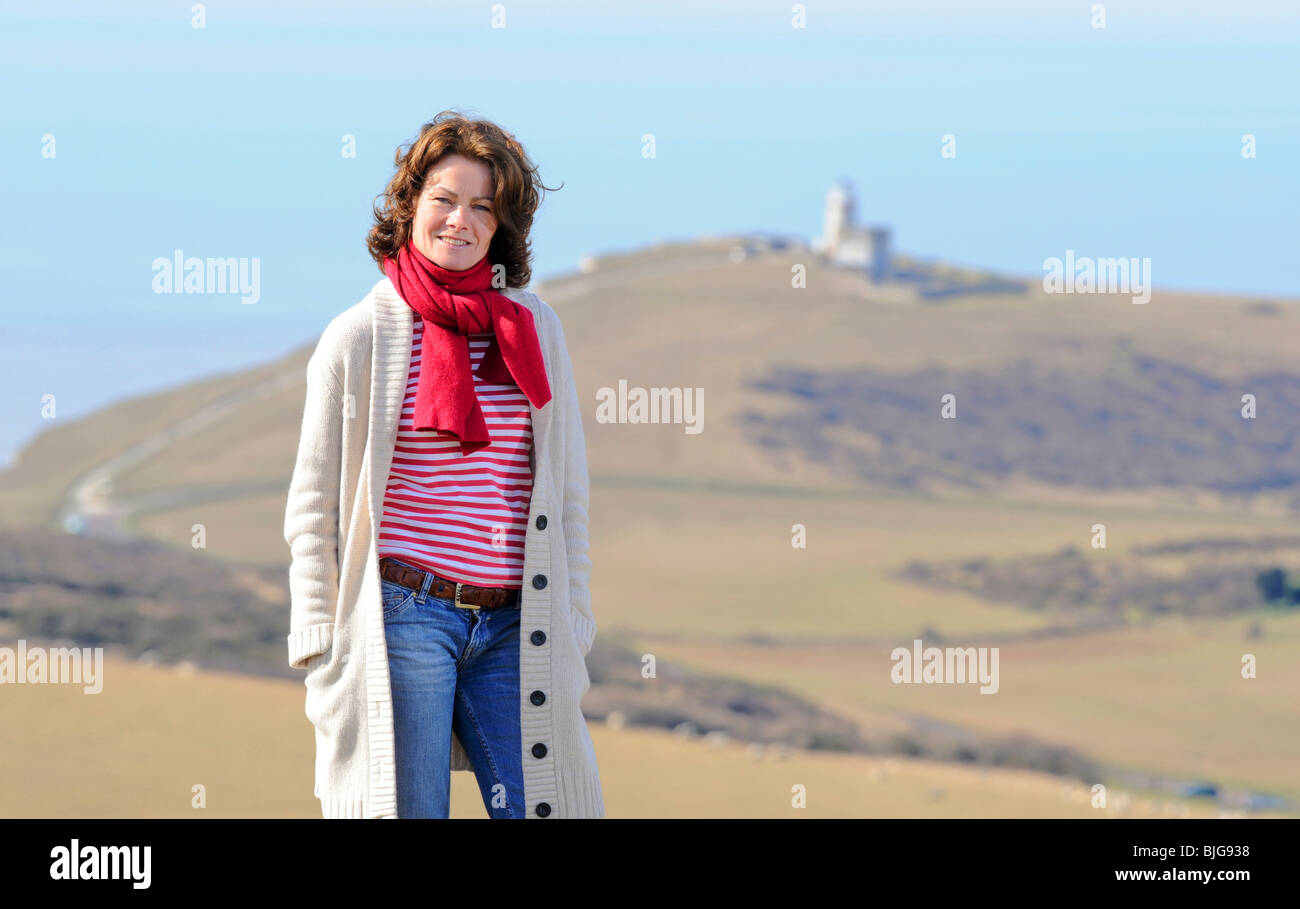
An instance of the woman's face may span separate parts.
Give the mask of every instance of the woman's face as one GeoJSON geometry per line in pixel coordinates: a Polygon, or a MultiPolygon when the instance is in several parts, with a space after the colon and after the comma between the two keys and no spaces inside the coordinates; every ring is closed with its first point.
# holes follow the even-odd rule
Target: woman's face
{"type": "Polygon", "coordinates": [[[450,270],[465,270],[477,264],[487,253],[498,223],[494,214],[492,176],[490,169],[482,162],[451,153],[431,166],[417,206],[412,227],[412,240],[418,250],[437,265],[450,270]]]}

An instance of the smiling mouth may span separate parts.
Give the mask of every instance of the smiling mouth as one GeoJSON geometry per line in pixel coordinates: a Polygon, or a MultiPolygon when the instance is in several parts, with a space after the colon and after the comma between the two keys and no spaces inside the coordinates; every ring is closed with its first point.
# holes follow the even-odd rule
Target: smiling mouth
{"type": "Polygon", "coordinates": [[[453,248],[460,248],[469,245],[468,241],[459,241],[444,237],[439,237],[438,239],[445,244],[453,248]]]}

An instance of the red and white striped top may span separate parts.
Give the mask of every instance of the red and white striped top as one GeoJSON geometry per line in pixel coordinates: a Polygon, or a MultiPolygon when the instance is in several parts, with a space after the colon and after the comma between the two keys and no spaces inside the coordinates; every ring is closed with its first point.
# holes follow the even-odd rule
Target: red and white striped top
{"type": "Polygon", "coordinates": [[[423,320],[415,313],[410,366],[392,462],[386,486],[378,546],[379,557],[393,557],[454,581],[480,586],[521,588],[525,539],[533,479],[531,464],[532,428],[528,400],[516,384],[502,385],[480,381],[476,370],[491,341],[492,333],[469,334],[468,342],[475,388],[492,443],[468,455],[462,455],[459,441],[441,431],[413,430],[412,419],[420,373],[423,320]]]}

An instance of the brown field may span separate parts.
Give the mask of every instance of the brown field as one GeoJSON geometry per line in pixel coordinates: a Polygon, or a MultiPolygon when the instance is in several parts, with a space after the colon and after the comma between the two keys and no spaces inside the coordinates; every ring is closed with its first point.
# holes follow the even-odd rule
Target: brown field
{"type": "MultiPolygon", "coordinates": [[[[102,692],[89,696],[73,685],[23,685],[3,688],[5,729],[21,732],[26,747],[0,749],[0,814],[6,817],[319,818],[319,802],[312,796],[313,735],[302,711],[302,688],[293,683],[140,664],[107,658],[102,692]],[[202,786],[202,807],[196,807],[195,786],[202,786]]],[[[1083,789],[1046,774],[973,768],[922,761],[797,751],[784,758],[754,756],[745,744],[714,745],[664,732],[591,724],[609,817],[1047,817],[1216,817],[1220,812],[1193,801],[1134,793],[1126,806],[1120,789],[1109,792],[1109,809],[1091,808],[1083,789]],[[804,787],[806,808],[791,806],[795,786],[804,787]]],[[[452,788],[452,818],[487,818],[472,773],[455,773],[452,788]]]]}
{"type": "MultiPolygon", "coordinates": [[[[842,425],[826,436],[842,460],[753,442],[739,416],[753,411],[778,428],[805,404],[750,385],[775,365],[906,375],[937,363],[949,370],[990,371],[1025,357],[1068,376],[1062,402],[1090,407],[1112,404],[1091,384],[1118,375],[1149,396],[1188,394],[1186,385],[1145,388],[1131,368],[1134,351],[1217,377],[1229,403],[1264,373],[1290,374],[1300,305],[1156,293],[1145,307],[1116,298],[977,297],[934,303],[885,303],[862,278],[809,265],[809,290],[790,289],[790,255],[636,278],[631,269],[671,261],[672,248],[603,259],[605,270],[546,285],[563,320],[584,412],[591,486],[592,593],[599,635],[700,672],[783,687],[874,732],[902,732],[915,720],[950,724],[983,736],[1020,733],[1077,750],[1116,769],[1272,792],[1300,802],[1300,612],[1270,611],[1226,618],[1144,617],[1135,602],[1125,628],[1053,634],[1058,619],[1033,609],[899,580],[893,573],[911,560],[1008,559],[1079,547],[1099,559],[1127,556],[1146,543],[1289,533],[1297,516],[1290,488],[1243,492],[1206,485],[1125,485],[1144,465],[1141,447],[1115,451],[1116,482],[1105,488],[1050,483],[1019,469],[995,480],[970,468],[971,487],[891,488],[854,480],[841,466],[881,449],[870,434],[842,425]],[[932,643],[1000,647],[1001,691],[982,696],[971,686],[889,684],[889,651],[919,636],[932,643]],[[596,388],[629,385],[705,388],[705,432],[689,436],[680,425],[598,424],[593,417],[596,388]],[[1241,655],[1258,657],[1259,678],[1240,678],[1241,655]],[[1095,523],[1107,528],[1107,549],[1088,549],[1095,523]],[[806,527],[807,548],[790,546],[795,524],[806,527]]],[[[294,684],[204,672],[191,676],[115,662],[120,683],[96,698],[48,687],[0,692],[3,727],[23,730],[0,754],[0,815],[313,816],[310,731],[294,684]],[[208,808],[190,809],[190,786],[207,786],[208,808]]],[[[1063,779],[1045,774],[873,756],[797,751],[785,760],[754,760],[740,743],[715,750],[661,731],[593,725],[611,816],[1036,816],[1097,816],[1105,813],[1062,797],[1063,779]],[[790,809],[791,785],[807,785],[808,808],[790,809]]],[[[203,524],[212,560],[287,569],[282,517],[302,413],[302,383],[227,414],[117,475],[115,496],[239,487],[219,500],[150,507],[129,521],[136,533],[188,549],[192,525],[203,524]]],[[[0,479],[0,522],[49,520],[80,473],[150,437],[223,394],[305,367],[308,349],[256,370],[122,403],[42,433],[0,479]]],[[[484,816],[470,775],[457,773],[452,792],[458,816],[484,816]]],[[[1163,817],[1180,812],[1161,795],[1136,793],[1128,813],[1163,817]]],[[[1195,556],[1153,556],[1148,567],[1174,576],[1199,562],[1195,556]]],[[[362,297],[369,285],[322,306],[320,326],[362,297]]],[[[1076,417],[1064,412],[1034,415],[1068,439],[1076,417]]],[[[1287,434],[1300,422],[1282,411],[1257,431],[1287,434]]],[[[17,637],[21,630],[0,614],[0,634],[17,637]]],[[[1213,816],[1218,809],[1190,800],[1184,807],[1213,816]]]]}

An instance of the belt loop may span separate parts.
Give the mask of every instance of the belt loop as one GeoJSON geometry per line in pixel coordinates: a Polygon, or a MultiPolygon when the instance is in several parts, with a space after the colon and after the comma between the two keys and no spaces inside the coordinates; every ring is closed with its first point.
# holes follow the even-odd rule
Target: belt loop
{"type": "Polygon", "coordinates": [[[427,595],[433,579],[433,575],[427,571],[422,573],[422,581],[420,589],[418,593],[418,601],[423,604],[427,599],[427,595]]]}

